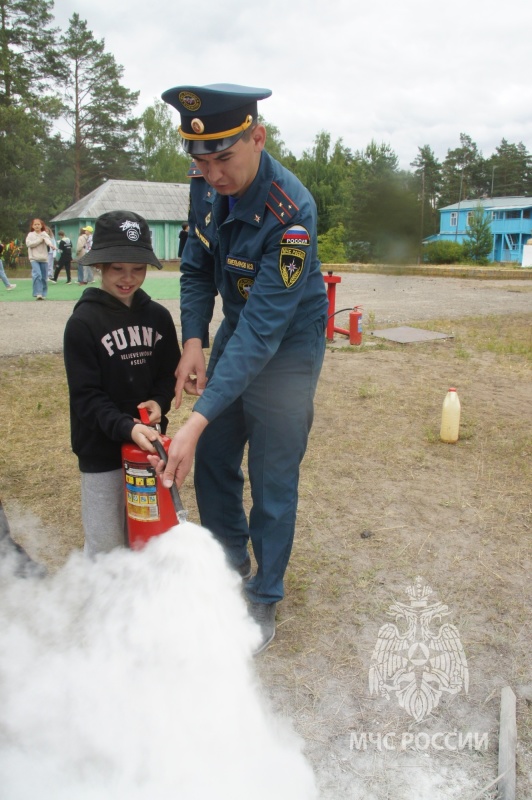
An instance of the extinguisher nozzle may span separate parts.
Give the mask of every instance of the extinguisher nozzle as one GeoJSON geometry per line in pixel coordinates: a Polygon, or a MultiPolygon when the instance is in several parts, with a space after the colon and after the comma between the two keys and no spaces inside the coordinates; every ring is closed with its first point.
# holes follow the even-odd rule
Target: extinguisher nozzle
{"type": "MultiPolygon", "coordinates": [[[[175,483],[173,483],[169,489],[172,500],[179,524],[181,524],[187,521],[187,513],[184,508],[180,497],[178,489],[175,483]]],[[[160,440],[157,439],[152,442],[164,464],[166,464],[168,459],[167,454],[160,440]]]]}

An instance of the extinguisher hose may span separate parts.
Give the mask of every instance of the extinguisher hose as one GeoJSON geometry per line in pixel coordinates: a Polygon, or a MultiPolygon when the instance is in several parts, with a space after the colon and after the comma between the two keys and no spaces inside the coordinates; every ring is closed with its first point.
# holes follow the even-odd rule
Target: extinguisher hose
{"type": "MultiPolygon", "coordinates": [[[[178,489],[174,481],[169,490],[179,523],[187,522],[187,513],[184,508],[182,503],[178,489]]],[[[156,439],[152,443],[156,449],[158,454],[164,463],[166,465],[168,458],[163,445],[160,440],[156,439]]]]}

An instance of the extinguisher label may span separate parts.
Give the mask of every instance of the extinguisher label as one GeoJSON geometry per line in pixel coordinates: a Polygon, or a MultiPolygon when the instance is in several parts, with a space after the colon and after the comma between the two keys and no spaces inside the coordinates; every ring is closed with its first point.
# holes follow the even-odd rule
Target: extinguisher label
{"type": "Polygon", "coordinates": [[[151,523],[160,519],[160,511],[157,493],[157,480],[154,468],[141,464],[126,462],[124,464],[126,491],[127,514],[129,518],[151,523]]]}

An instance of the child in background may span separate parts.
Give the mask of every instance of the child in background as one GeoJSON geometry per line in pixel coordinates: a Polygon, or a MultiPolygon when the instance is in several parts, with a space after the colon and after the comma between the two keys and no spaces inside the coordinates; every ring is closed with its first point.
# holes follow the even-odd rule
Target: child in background
{"type": "Polygon", "coordinates": [[[64,337],[64,358],[69,390],[72,449],[78,458],[81,475],[81,505],[85,539],[84,552],[89,557],[126,544],[126,519],[121,451],[122,442],[133,442],[143,450],[155,453],[152,442],[160,436],[153,427],[142,424],[138,418],[138,406],[148,409],[150,425],[159,424],[164,434],[168,421],[165,415],[170,408],[175,388],[175,372],[180,356],[175,326],[168,310],[152,300],[141,288],[145,278],[148,264],[162,268],[152,249],[149,227],[143,218],[131,211],[114,211],[101,215],[96,221],[92,248],[80,259],[83,265],[97,265],[101,271],[101,288],[90,287],[84,291],[66,325],[64,337]]]}
{"type": "Polygon", "coordinates": [[[66,284],[71,284],[72,241],[66,236],[65,231],[59,231],[60,240],[59,241],[58,248],[60,255],[54,273],[53,282],[57,283],[60,271],[64,266],[67,278],[66,284]]]}
{"type": "Polygon", "coordinates": [[[12,290],[16,288],[16,284],[11,284],[5,272],[3,263],[2,258],[2,254],[4,250],[4,245],[0,241],[0,279],[4,284],[7,291],[12,290]]]}
{"type": "Polygon", "coordinates": [[[28,249],[28,257],[30,261],[32,269],[33,295],[35,299],[41,301],[46,298],[48,289],[48,253],[56,249],[46,231],[46,226],[42,219],[36,218],[31,221],[30,230],[26,238],[26,245],[28,249]]]}

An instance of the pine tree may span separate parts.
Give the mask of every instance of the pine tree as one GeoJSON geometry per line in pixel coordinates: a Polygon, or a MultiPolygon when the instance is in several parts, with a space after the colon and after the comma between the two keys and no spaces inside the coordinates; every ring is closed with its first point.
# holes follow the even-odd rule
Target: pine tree
{"type": "Polygon", "coordinates": [[[64,82],[64,116],[72,128],[74,183],[74,200],[78,199],[108,178],[135,178],[139,173],[135,150],[138,133],[139,120],[131,115],[140,93],[130,91],[120,83],[124,69],[117,64],[113,55],[105,52],[105,40],[96,40],[86,23],[75,12],[69,21],[69,28],[61,38],[62,55],[69,71],[64,82]]]}
{"type": "Polygon", "coordinates": [[[479,198],[489,192],[489,180],[487,172],[487,165],[477,146],[467,134],[460,133],[460,147],[448,151],[442,166],[442,186],[440,202],[442,206],[453,204],[465,199],[479,198]]]}
{"type": "Polygon", "coordinates": [[[484,212],[482,205],[479,205],[469,217],[468,226],[468,234],[462,245],[465,258],[478,264],[487,264],[489,255],[493,248],[493,239],[489,217],[484,212]]]}
{"type": "Polygon", "coordinates": [[[437,210],[441,185],[441,166],[429,144],[418,148],[418,154],[410,166],[415,167],[414,174],[416,178],[415,183],[421,208],[421,213],[423,221],[421,225],[422,238],[437,232],[439,228],[439,215],[437,210]]]}
{"type": "Polygon", "coordinates": [[[1,236],[19,239],[27,229],[28,219],[32,216],[46,216],[46,208],[41,205],[39,193],[42,182],[42,164],[52,122],[59,115],[61,106],[57,98],[48,91],[64,72],[55,48],[57,30],[51,27],[53,3],[49,0],[36,3],[25,0],[0,0],[0,143],[0,206],[1,236]]]}

